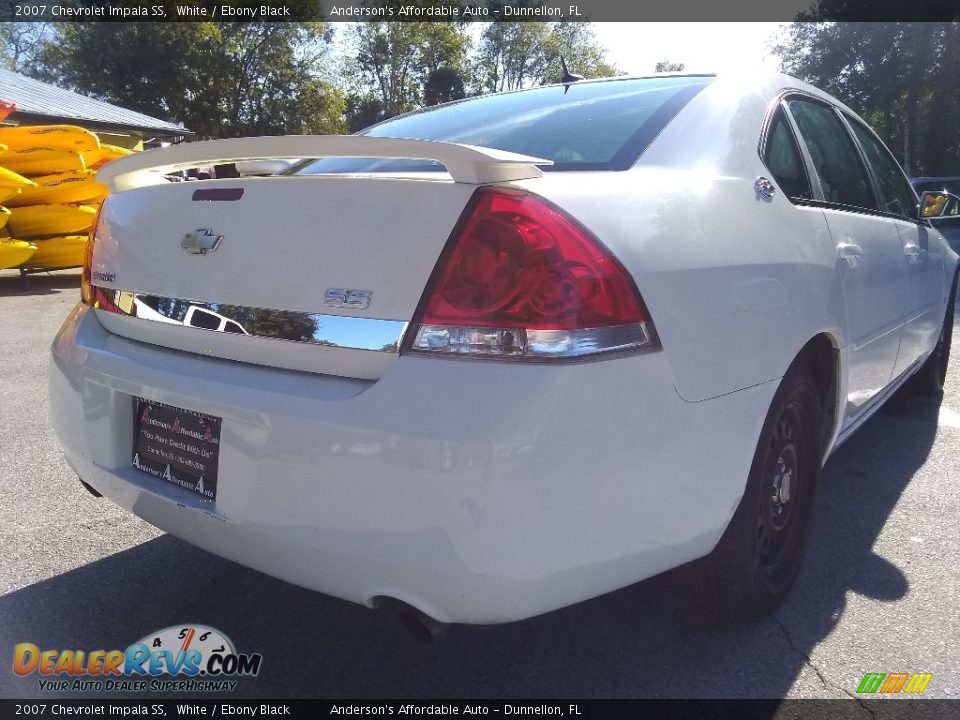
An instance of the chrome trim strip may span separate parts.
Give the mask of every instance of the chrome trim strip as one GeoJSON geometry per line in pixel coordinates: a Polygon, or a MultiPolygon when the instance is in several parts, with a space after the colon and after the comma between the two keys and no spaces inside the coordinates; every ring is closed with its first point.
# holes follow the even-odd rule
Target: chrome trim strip
{"type": "Polygon", "coordinates": [[[406,321],[312,313],[251,307],[167,297],[108,288],[94,285],[94,308],[104,311],[159,323],[184,325],[195,329],[349,349],[397,353],[408,325],[406,321]]]}

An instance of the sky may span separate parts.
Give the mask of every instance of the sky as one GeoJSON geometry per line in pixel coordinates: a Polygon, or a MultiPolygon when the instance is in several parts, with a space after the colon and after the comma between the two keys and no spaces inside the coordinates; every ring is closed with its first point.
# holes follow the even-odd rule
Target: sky
{"type": "MultiPolygon", "coordinates": [[[[618,69],[631,75],[646,75],[653,72],[657,62],[664,59],[684,63],[686,72],[719,72],[758,67],[775,70],[779,69],[779,60],[770,53],[770,43],[787,23],[684,22],[680,23],[651,23],[595,22],[591,24],[598,41],[608,50],[608,58],[618,69]]],[[[335,52],[342,55],[354,52],[345,46],[352,23],[335,23],[335,52]]],[[[479,34],[483,24],[477,23],[473,31],[479,34]]]]}
{"type": "Polygon", "coordinates": [[[657,62],[666,59],[685,64],[685,71],[698,72],[720,72],[753,67],[778,68],[778,59],[771,54],[768,44],[786,23],[707,23],[684,22],[680,23],[592,23],[597,40],[608,50],[608,59],[619,69],[631,75],[642,75],[652,73],[657,62]]]}

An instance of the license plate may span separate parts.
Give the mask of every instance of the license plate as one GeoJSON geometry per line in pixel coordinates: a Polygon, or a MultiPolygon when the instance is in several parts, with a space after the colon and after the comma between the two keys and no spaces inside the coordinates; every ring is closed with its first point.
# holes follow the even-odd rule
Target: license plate
{"type": "Polygon", "coordinates": [[[132,464],[137,469],[192,492],[211,503],[216,497],[221,418],[167,405],[153,401],[137,398],[136,417],[136,440],[132,464]]]}

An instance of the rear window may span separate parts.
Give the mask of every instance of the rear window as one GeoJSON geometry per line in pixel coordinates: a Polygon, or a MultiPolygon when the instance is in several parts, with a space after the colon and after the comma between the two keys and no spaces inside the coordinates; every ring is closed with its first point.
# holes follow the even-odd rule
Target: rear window
{"type": "MultiPolygon", "coordinates": [[[[360,135],[452,142],[493,148],[552,160],[554,165],[544,170],[623,170],[629,168],[678,111],[714,79],[706,76],[687,76],[616,80],[545,87],[472,99],[421,111],[386,121],[363,131],[360,135]]],[[[417,172],[443,169],[437,162],[336,158],[312,160],[293,169],[296,174],[359,172],[417,172]]]]}

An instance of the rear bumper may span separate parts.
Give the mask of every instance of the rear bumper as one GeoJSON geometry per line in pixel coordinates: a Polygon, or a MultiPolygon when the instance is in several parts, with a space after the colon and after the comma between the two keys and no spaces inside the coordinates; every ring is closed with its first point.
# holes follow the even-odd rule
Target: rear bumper
{"type": "Polygon", "coordinates": [[[402,356],[378,382],[368,382],[279,370],[170,351],[108,334],[90,309],[78,305],[54,340],[50,382],[54,425],[68,461],[83,480],[112,501],[190,543],[282,579],[369,606],[380,596],[395,597],[444,622],[494,623],[526,618],[628,585],[705,554],[714,546],[739,501],[764,415],[777,385],[773,382],[700,403],[687,403],[674,390],[665,352],[585,363],[547,366],[402,356]],[[216,504],[131,468],[135,395],[223,418],[216,504]]]}

